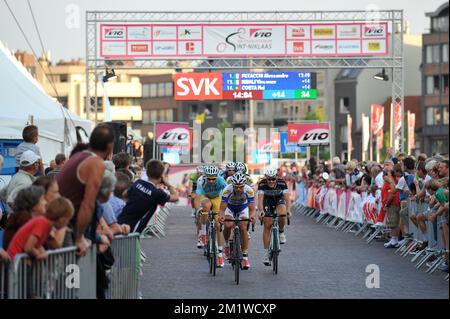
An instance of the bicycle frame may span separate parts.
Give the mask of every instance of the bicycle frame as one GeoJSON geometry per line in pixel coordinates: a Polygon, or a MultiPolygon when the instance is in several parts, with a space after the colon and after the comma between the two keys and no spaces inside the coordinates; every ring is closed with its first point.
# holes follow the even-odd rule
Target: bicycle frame
{"type": "MultiPolygon", "coordinates": [[[[235,281],[238,286],[239,282],[239,272],[242,267],[243,254],[242,253],[240,234],[240,230],[239,223],[242,222],[249,222],[251,219],[233,219],[229,220],[225,220],[225,222],[234,222],[233,229],[233,234],[234,236],[233,243],[230,247],[230,256],[229,260],[235,272],[235,281]]],[[[252,229],[254,229],[253,224],[252,225],[252,229]]]]}

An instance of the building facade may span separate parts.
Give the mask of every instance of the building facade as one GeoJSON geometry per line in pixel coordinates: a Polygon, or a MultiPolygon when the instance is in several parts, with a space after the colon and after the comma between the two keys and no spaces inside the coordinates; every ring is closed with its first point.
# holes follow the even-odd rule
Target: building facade
{"type": "Polygon", "coordinates": [[[423,151],[430,154],[435,153],[449,153],[449,64],[448,60],[449,54],[449,5],[447,1],[433,12],[427,13],[426,16],[430,18],[430,32],[423,35],[422,68],[422,99],[421,103],[422,121],[422,139],[423,151]]]}

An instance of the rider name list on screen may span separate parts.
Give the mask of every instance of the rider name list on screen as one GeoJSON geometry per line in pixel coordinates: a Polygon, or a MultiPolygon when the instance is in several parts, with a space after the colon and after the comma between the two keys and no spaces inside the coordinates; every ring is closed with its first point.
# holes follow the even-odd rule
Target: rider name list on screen
{"type": "Polygon", "coordinates": [[[222,86],[224,99],[248,99],[261,100],[284,99],[313,99],[317,98],[316,83],[315,73],[307,72],[268,72],[262,73],[251,72],[247,73],[223,73],[222,86]]]}

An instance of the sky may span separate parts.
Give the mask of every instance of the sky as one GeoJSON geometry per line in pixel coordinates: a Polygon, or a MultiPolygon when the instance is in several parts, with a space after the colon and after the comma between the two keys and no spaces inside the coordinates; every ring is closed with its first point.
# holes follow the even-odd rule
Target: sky
{"type": "MultiPolygon", "coordinates": [[[[166,0],[162,1],[146,0],[28,0],[32,7],[45,49],[51,51],[51,60],[58,61],[62,59],[67,60],[85,57],[85,10],[114,11],[271,11],[275,10],[284,11],[343,10],[363,10],[377,8],[381,10],[403,9],[405,18],[410,23],[411,33],[425,33],[429,27],[429,19],[425,17],[425,13],[435,11],[445,0],[358,0],[316,0],[312,1],[294,0],[278,0],[274,1],[262,0],[227,0],[223,1],[205,0],[166,0]]],[[[4,0],[0,0],[0,40],[13,50],[22,50],[31,51],[9,12],[4,0]]],[[[7,0],[37,54],[41,54],[42,50],[29,8],[27,0],[7,0]]]]}

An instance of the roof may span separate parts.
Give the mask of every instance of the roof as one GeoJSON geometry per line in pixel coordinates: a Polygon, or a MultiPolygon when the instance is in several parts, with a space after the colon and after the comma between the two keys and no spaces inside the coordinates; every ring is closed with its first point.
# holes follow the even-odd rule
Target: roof
{"type": "Polygon", "coordinates": [[[445,2],[433,12],[430,12],[426,13],[426,16],[429,17],[436,17],[441,15],[445,10],[446,8],[448,11],[449,6],[449,2],[445,2]]]}
{"type": "Polygon", "coordinates": [[[356,80],[363,70],[362,68],[358,68],[354,69],[344,69],[340,70],[340,71],[336,77],[336,81],[342,80],[346,80],[355,79],[356,80]]]}

